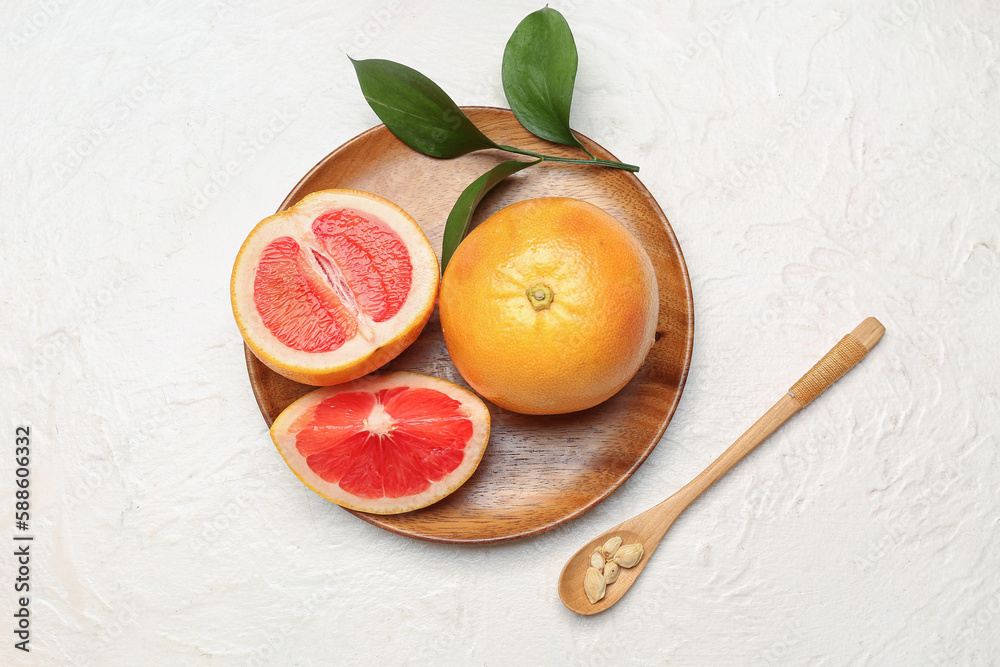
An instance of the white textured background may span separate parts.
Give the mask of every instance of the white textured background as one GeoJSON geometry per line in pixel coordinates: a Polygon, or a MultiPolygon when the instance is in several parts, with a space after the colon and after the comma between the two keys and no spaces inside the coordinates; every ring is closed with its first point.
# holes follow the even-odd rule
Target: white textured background
{"type": "Polygon", "coordinates": [[[183,3],[4,0],[0,42],[0,317],[0,519],[0,544],[13,544],[13,428],[32,428],[32,654],[13,650],[14,558],[0,547],[0,663],[59,665],[207,664],[348,665],[1000,664],[1000,535],[998,431],[1000,300],[1000,8],[995,3],[947,0],[642,2],[553,1],[571,23],[581,53],[573,126],[643,170],[638,174],[666,211],[687,258],[696,309],[696,343],[686,391],[664,439],[633,479],[590,514],[540,537],[494,547],[456,548],[402,538],[365,524],[302,487],[275,452],[253,399],[228,298],[230,265],[244,236],[323,155],[378,121],[363,101],[346,55],[395,59],[424,71],[461,103],[506,106],[498,76],[504,43],[519,20],[542,3],[225,0],[183,3]],[[593,619],[574,616],[557,600],[556,578],[565,559],[592,535],[661,500],[708,464],[839,338],[869,314],[879,317],[889,332],[866,361],[729,474],[677,522],[634,590],[614,609],[593,619]]]}

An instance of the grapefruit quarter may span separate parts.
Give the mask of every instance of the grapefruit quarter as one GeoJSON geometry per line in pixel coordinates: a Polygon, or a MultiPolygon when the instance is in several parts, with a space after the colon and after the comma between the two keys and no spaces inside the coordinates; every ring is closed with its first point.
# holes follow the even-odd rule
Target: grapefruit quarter
{"type": "Polygon", "coordinates": [[[349,381],[373,371],[394,358],[416,339],[432,314],[439,283],[439,264],[429,241],[416,221],[398,206],[380,196],[356,190],[335,190],[313,192],[289,209],[264,219],[251,231],[237,255],[230,284],[233,314],[242,336],[253,354],[271,369],[293,381],[322,387],[349,381]]]}

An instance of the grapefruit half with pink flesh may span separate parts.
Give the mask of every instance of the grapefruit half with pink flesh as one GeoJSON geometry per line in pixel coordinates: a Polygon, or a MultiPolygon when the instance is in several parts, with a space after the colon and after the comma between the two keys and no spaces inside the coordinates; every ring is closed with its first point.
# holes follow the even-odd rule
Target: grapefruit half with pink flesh
{"type": "Polygon", "coordinates": [[[234,317],[249,348],[263,363],[282,375],[302,383],[321,386],[349,381],[367,374],[394,358],[418,337],[433,309],[439,283],[439,266],[432,247],[417,222],[401,208],[377,195],[355,190],[325,190],[308,195],[292,208],[262,220],[250,233],[238,253],[232,274],[231,294],[234,317]]]}
{"type": "Polygon", "coordinates": [[[370,375],[348,383],[316,389],[289,405],[271,425],[270,435],[285,462],[306,486],[330,501],[353,510],[382,514],[400,513],[431,505],[456,490],[471,476],[479,464],[490,435],[490,415],[483,401],[466,389],[440,378],[407,372],[370,375]]]}

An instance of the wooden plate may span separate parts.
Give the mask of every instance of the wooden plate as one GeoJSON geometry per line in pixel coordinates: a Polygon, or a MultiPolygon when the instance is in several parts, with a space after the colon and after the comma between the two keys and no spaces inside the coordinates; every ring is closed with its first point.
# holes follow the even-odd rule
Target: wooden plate
{"type": "MultiPolygon", "coordinates": [[[[586,512],[614,491],[633,474],[657,444],[677,406],[689,366],[693,336],[693,305],[688,275],[680,247],[660,207],[634,174],[616,169],[543,163],[517,174],[493,190],[479,206],[474,225],[511,202],[542,196],[567,196],[586,200],[610,212],[635,234],[648,251],[657,274],[661,304],[655,344],[639,372],[619,394],[593,409],[559,416],[529,416],[512,413],[490,404],[492,427],[490,444],[476,473],[455,493],[428,508],[393,516],[351,512],[363,520],[396,533],[437,542],[488,544],[541,533],[586,512]]],[[[408,148],[381,125],[357,136],[326,157],[296,185],[278,210],[288,208],[308,193],[327,188],[353,188],[377,193],[399,205],[419,222],[440,256],[443,227],[453,203],[468,184],[491,167],[512,157],[500,151],[484,151],[450,160],[431,159],[408,148]]],[[[408,370],[436,375],[467,387],[449,359],[436,310],[418,340],[381,371],[408,370]]],[[[494,141],[553,155],[579,157],[581,152],[536,138],[521,127],[508,110],[470,106],[465,113],[494,141]]],[[[260,409],[268,425],[291,402],[314,388],[288,380],[270,370],[246,349],[249,377],[260,409]]],[[[598,158],[617,159],[583,136],[581,140],[598,158]]]]}

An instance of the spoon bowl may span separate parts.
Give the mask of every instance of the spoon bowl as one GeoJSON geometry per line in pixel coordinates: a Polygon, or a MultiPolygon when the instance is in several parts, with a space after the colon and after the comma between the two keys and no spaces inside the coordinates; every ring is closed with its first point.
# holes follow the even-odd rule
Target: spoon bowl
{"type": "MultiPolygon", "coordinates": [[[[565,605],[577,613],[584,615],[591,615],[603,611],[617,602],[628,591],[648,562],[659,541],[653,543],[648,532],[644,530],[640,520],[654,510],[652,509],[626,521],[598,536],[591,542],[579,550],[568,560],[561,573],[558,584],[559,595],[565,605]],[[607,586],[605,596],[591,605],[582,586],[587,570],[590,566],[590,555],[609,539],[616,536],[621,537],[624,544],[635,543],[642,543],[645,551],[639,562],[631,568],[622,568],[618,578],[613,584],[607,586]]],[[[668,529],[672,521],[663,528],[663,534],[668,529]]]]}

